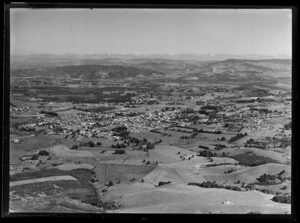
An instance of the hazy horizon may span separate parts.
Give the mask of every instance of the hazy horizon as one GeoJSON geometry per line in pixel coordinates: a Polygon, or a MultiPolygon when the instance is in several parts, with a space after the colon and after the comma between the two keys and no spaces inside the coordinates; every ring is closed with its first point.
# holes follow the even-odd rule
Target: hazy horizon
{"type": "Polygon", "coordinates": [[[166,9],[34,9],[22,9],[12,8],[11,13],[11,55],[23,55],[54,54],[58,55],[71,54],[89,55],[94,54],[122,54],[149,55],[157,54],[161,55],[198,54],[258,55],[276,57],[282,56],[291,58],[292,43],[291,22],[291,10],[287,9],[166,9]]]}

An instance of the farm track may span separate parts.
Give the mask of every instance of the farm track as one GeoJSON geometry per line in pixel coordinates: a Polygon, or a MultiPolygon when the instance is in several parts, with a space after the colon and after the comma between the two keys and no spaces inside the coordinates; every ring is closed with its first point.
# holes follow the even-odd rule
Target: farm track
{"type": "Polygon", "coordinates": [[[28,184],[44,182],[53,181],[69,180],[73,180],[77,181],[77,179],[71,176],[67,175],[63,176],[56,176],[48,177],[38,178],[27,180],[16,181],[10,182],[10,186],[14,186],[28,184]]]}

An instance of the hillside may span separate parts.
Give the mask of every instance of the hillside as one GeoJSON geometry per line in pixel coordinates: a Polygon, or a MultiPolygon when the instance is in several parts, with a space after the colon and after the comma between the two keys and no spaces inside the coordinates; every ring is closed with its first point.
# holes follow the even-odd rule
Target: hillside
{"type": "Polygon", "coordinates": [[[291,79],[291,60],[287,60],[285,59],[281,60],[277,59],[259,60],[246,60],[228,59],[228,60],[206,63],[201,66],[198,65],[199,68],[197,72],[193,72],[189,73],[188,77],[200,80],[207,81],[211,80],[239,82],[244,81],[259,81],[276,83],[279,82],[286,83],[290,83],[291,79]]]}
{"type": "Polygon", "coordinates": [[[62,78],[77,78],[90,79],[113,78],[118,78],[135,77],[139,75],[150,76],[153,74],[158,75],[164,75],[164,73],[148,69],[125,66],[115,65],[117,66],[103,65],[78,65],[76,66],[65,66],[52,68],[36,69],[22,69],[12,70],[11,77],[37,77],[39,76],[43,77],[62,78]]]}
{"type": "Polygon", "coordinates": [[[48,62],[43,58],[29,58],[29,59],[11,66],[11,77],[37,77],[64,78],[80,78],[90,80],[117,78],[148,77],[147,78],[160,76],[166,78],[178,78],[187,80],[191,79],[206,82],[243,82],[248,81],[252,82],[277,83],[290,84],[291,80],[291,60],[287,59],[267,59],[259,60],[237,59],[230,59],[219,61],[171,60],[173,59],[146,58],[121,59],[117,58],[77,58],[70,60],[63,58],[60,62],[58,58],[51,58],[48,62]],[[71,64],[67,66],[60,66],[65,63],[71,64]]]}

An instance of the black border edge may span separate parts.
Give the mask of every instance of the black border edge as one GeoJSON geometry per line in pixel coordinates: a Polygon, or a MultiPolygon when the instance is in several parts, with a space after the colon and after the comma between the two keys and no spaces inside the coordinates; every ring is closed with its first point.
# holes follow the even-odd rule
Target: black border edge
{"type": "Polygon", "coordinates": [[[298,203],[297,187],[299,189],[299,169],[298,171],[299,166],[297,162],[297,158],[299,157],[299,153],[296,149],[299,147],[299,143],[297,141],[297,137],[296,135],[299,131],[299,119],[296,114],[299,114],[299,79],[298,75],[299,69],[299,65],[298,61],[299,57],[298,55],[299,49],[299,32],[298,28],[299,24],[299,12],[298,8],[294,6],[295,7],[291,7],[292,13],[292,149],[291,153],[292,159],[292,182],[291,186],[292,202],[291,213],[295,222],[296,220],[296,210],[298,203]]]}
{"type": "Polygon", "coordinates": [[[174,3],[170,4],[162,3],[124,3],[109,1],[110,2],[101,1],[101,3],[89,2],[84,3],[80,2],[76,3],[64,2],[50,2],[46,1],[46,2],[41,1],[39,2],[34,2],[30,3],[22,2],[15,2],[11,3],[11,8],[30,8],[35,9],[71,8],[127,8],[134,9],[145,8],[160,9],[158,8],[167,9],[197,9],[199,8],[218,9],[222,8],[227,9],[278,9],[291,8],[291,5],[285,4],[281,4],[275,3],[262,5],[258,4],[247,5],[230,3],[226,5],[209,3],[192,3],[187,2],[181,3],[174,3]]]}
{"type": "Polygon", "coordinates": [[[2,193],[1,206],[2,204],[1,215],[4,216],[8,216],[9,214],[9,154],[9,115],[10,93],[10,9],[10,4],[5,4],[3,10],[4,11],[3,16],[4,20],[3,27],[4,34],[3,43],[3,67],[2,86],[3,92],[2,101],[3,105],[2,112],[2,148],[1,152],[2,164],[1,168],[2,172],[2,193]]]}
{"type": "Polygon", "coordinates": [[[231,220],[235,221],[246,218],[250,220],[271,220],[272,222],[291,221],[297,222],[296,213],[296,209],[298,200],[296,190],[299,186],[298,179],[299,181],[296,158],[299,153],[295,150],[298,146],[296,134],[298,133],[298,120],[296,115],[299,111],[298,103],[299,101],[299,93],[298,89],[299,79],[297,76],[299,70],[297,61],[298,57],[297,53],[299,46],[298,24],[299,16],[298,8],[294,6],[279,5],[273,4],[268,6],[254,5],[247,6],[243,5],[206,5],[168,4],[122,4],[118,3],[113,5],[110,3],[84,3],[80,4],[68,3],[8,3],[4,4],[4,25],[3,58],[4,56],[3,65],[4,71],[2,79],[3,92],[2,103],[3,107],[2,112],[2,130],[2,149],[1,157],[3,162],[1,166],[2,174],[2,184],[1,215],[5,217],[73,217],[79,218],[82,217],[96,217],[105,220],[117,219],[124,220],[131,220],[137,218],[140,220],[186,220],[186,217],[192,217],[188,214],[179,215],[175,214],[90,214],[60,213],[9,213],[9,173],[9,142],[9,115],[10,93],[10,31],[10,8],[29,8],[36,9],[47,8],[51,9],[60,8],[145,8],[171,8],[186,9],[208,8],[214,9],[219,8],[230,9],[234,8],[241,9],[255,8],[264,9],[291,9],[292,13],[292,77],[292,149],[292,179],[294,179],[292,183],[292,198],[291,215],[275,215],[271,214],[257,215],[235,214],[221,215],[206,215],[196,216],[204,220],[211,220],[216,218],[222,220],[231,220]]]}

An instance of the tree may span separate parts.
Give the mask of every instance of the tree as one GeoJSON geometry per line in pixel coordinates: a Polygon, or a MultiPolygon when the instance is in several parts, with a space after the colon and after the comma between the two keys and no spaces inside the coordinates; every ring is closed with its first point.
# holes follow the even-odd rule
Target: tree
{"type": "Polygon", "coordinates": [[[148,151],[150,149],[154,149],[155,148],[155,144],[148,142],[147,147],[148,151]]]}
{"type": "Polygon", "coordinates": [[[292,125],[292,124],[291,120],[290,122],[284,125],[284,128],[288,130],[291,129],[292,125]]]}
{"type": "Polygon", "coordinates": [[[41,150],[40,152],[39,150],[39,155],[44,156],[48,156],[49,154],[49,152],[45,150],[41,150]]]}
{"type": "Polygon", "coordinates": [[[226,139],[223,135],[220,140],[223,141],[227,140],[226,139]]]}
{"type": "Polygon", "coordinates": [[[78,145],[73,145],[70,149],[74,150],[78,149],[78,145]]]}
{"type": "Polygon", "coordinates": [[[125,154],[125,151],[123,150],[115,150],[114,154],[125,154]]]}
{"type": "Polygon", "coordinates": [[[37,160],[39,156],[36,154],[34,154],[31,158],[31,160],[37,160]]]}

